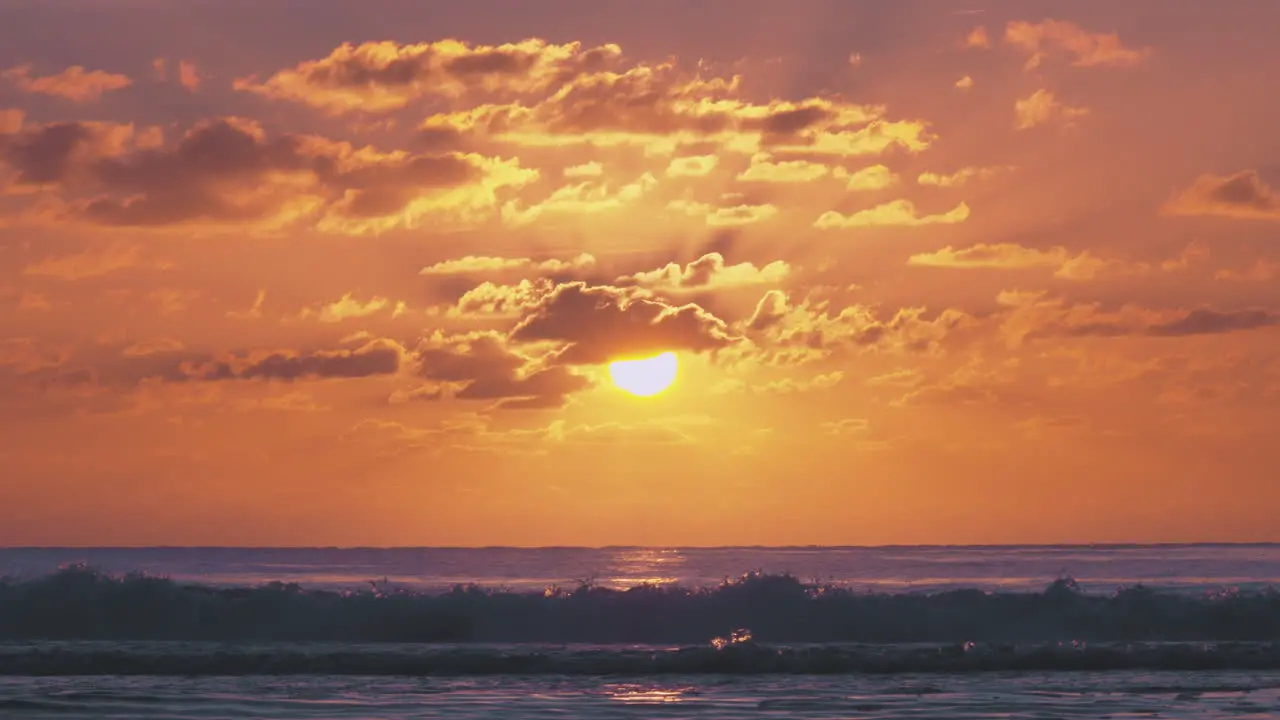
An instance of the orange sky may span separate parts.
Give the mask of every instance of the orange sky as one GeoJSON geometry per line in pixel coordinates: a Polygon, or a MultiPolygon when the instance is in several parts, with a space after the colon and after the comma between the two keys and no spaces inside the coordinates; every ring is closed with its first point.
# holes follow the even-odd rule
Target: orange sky
{"type": "Polygon", "coordinates": [[[289,544],[376,545],[825,544],[1277,540],[1280,496],[1280,103],[1269,89],[1280,72],[1274,36],[1280,5],[1164,2],[921,2],[357,3],[8,3],[0,19],[0,544],[289,544]],[[639,400],[609,385],[604,365],[612,357],[675,350],[682,372],[669,392],[639,400]]]}

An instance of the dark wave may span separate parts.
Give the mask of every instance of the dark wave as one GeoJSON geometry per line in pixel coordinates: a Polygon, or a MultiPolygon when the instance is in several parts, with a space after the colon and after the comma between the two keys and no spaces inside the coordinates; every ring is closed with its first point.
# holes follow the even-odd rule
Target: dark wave
{"type": "Polygon", "coordinates": [[[745,641],[718,648],[706,645],[677,648],[625,646],[600,647],[563,646],[278,644],[270,645],[238,645],[164,642],[140,643],[87,642],[16,644],[0,643],[0,675],[17,676],[147,675],[166,676],[307,675],[414,676],[554,675],[627,676],[726,674],[903,674],[1008,671],[1140,671],[1280,670],[1280,647],[1269,643],[1080,644],[998,645],[972,643],[941,645],[841,645],[777,646],[745,641]]]}
{"type": "Polygon", "coordinates": [[[1199,641],[1280,641],[1280,592],[1220,592],[1195,596],[1134,586],[1106,597],[1082,593],[1070,579],[1057,580],[1041,593],[997,593],[966,589],[932,594],[874,594],[800,582],[792,576],[751,573],[715,588],[691,589],[672,586],[642,586],[623,591],[582,585],[572,589],[532,593],[459,586],[442,594],[405,591],[374,585],[362,592],[335,592],[275,583],[249,588],[209,587],[138,575],[109,576],[79,565],[31,580],[0,580],[0,640],[104,640],[412,642],[441,643],[597,643],[705,644],[738,628],[749,628],[756,641],[768,643],[1009,643],[1199,641]]]}

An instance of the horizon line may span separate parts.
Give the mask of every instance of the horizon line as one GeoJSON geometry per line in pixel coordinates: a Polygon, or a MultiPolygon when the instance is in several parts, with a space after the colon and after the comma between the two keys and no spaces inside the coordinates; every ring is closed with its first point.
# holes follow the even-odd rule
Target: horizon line
{"type": "Polygon", "coordinates": [[[851,550],[938,549],[1116,549],[1139,548],[1212,547],[1257,547],[1280,546],[1280,541],[1190,541],[1184,542],[1004,543],[946,544],[900,544],[834,545],[810,544],[771,545],[526,545],[236,545],[0,545],[0,551],[15,550],[305,550],[522,550],[535,551],[558,550],[851,550]]]}

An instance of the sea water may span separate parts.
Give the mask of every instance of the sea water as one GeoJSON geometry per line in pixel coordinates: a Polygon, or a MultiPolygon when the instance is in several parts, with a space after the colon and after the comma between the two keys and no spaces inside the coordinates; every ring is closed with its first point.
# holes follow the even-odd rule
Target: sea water
{"type": "Polygon", "coordinates": [[[525,718],[1280,717],[1280,595],[1269,588],[1280,579],[1280,545],[1187,546],[870,548],[342,549],[0,549],[0,717],[525,718]]]}

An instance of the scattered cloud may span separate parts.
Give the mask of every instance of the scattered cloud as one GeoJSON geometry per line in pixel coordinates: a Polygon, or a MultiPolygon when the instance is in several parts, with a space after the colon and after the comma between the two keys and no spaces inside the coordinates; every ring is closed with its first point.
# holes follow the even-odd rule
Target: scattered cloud
{"type": "Polygon", "coordinates": [[[1089,114],[1089,108],[1068,106],[1062,103],[1049,90],[1039,89],[1026,98],[1015,100],[1015,129],[1023,130],[1054,122],[1067,126],[1073,125],[1076,120],[1089,114]]]}
{"type": "Polygon", "coordinates": [[[1205,174],[1196,179],[1191,186],[1175,196],[1163,206],[1162,211],[1169,215],[1196,215],[1255,220],[1280,221],[1280,198],[1255,170],[1243,170],[1233,174],[1224,176],[1205,174]]]}
{"type": "Polygon", "coordinates": [[[621,285],[636,285],[665,293],[697,292],[721,290],[762,285],[775,285],[785,281],[792,268],[784,261],[775,261],[760,267],[748,262],[728,266],[721,253],[709,253],[685,265],[670,263],[662,268],[620,277],[615,281],[621,285]]]}
{"type": "Polygon", "coordinates": [[[1048,19],[1038,23],[1019,21],[1008,22],[1004,36],[1005,43],[1022,51],[1029,56],[1025,66],[1027,70],[1038,68],[1047,57],[1056,52],[1071,58],[1071,65],[1077,67],[1128,66],[1139,64],[1151,54],[1151,48],[1133,48],[1125,47],[1116,33],[1091,33],[1072,22],[1048,19]]]}
{"type": "Polygon", "coordinates": [[[890,226],[916,226],[938,224],[950,224],[962,222],[969,217],[970,210],[963,201],[950,210],[943,213],[930,215],[919,215],[912,201],[899,199],[848,215],[833,211],[824,212],[814,223],[814,227],[821,229],[839,229],[857,227],[890,226]]]}
{"type": "Polygon", "coordinates": [[[79,103],[87,103],[97,101],[103,94],[123,89],[132,85],[133,81],[125,75],[99,70],[88,71],[82,66],[71,66],[59,73],[42,76],[32,76],[32,66],[28,64],[16,66],[0,72],[0,76],[24,92],[52,96],[79,103]]]}

